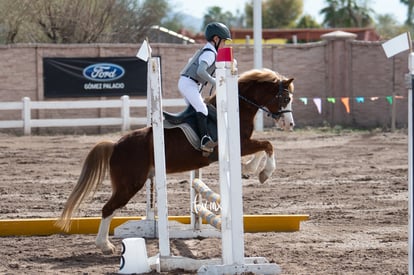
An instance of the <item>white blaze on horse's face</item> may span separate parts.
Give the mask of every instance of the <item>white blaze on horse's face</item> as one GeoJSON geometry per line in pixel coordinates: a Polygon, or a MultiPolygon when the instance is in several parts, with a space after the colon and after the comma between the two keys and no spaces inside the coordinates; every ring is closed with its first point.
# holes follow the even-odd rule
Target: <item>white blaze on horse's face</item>
{"type": "Polygon", "coordinates": [[[282,114],[278,120],[276,122],[277,127],[286,131],[293,131],[294,126],[295,126],[293,117],[292,106],[292,101],[293,99],[291,94],[290,96],[290,100],[286,107],[283,108],[282,106],[281,110],[284,111],[290,111],[288,112],[282,113],[282,114]]]}

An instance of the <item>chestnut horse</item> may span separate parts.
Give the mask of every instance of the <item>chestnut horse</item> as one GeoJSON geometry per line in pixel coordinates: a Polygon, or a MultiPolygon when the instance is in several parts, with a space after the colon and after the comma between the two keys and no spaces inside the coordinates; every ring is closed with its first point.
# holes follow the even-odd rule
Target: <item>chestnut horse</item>
{"type": "MultiPolygon", "coordinates": [[[[103,180],[108,169],[112,185],[112,194],[109,200],[102,208],[102,218],[96,240],[96,244],[105,254],[114,253],[115,248],[108,238],[110,224],[116,210],[126,205],[131,198],[143,187],[147,179],[154,179],[154,155],[152,126],[130,132],[116,142],[108,141],[103,141],[95,145],[85,159],[81,173],[77,183],[69,197],[59,220],[55,224],[64,230],[70,229],[70,219],[77,210],[82,202],[90,193],[95,191],[103,180]]],[[[270,142],[251,139],[254,128],[254,118],[259,108],[277,120],[282,119],[290,121],[287,128],[292,128],[293,120],[291,110],[287,110],[291,105],[293,89],[293,79],[289,79],[271,70],[265,69],[262,70],[252,70],[241,74],[238,80],[239,98],[240,133],[241,155],[248,155],[263,151],[266,158],[264,169],[259,174],[260,181],[263,182],[268,179],[276,168],[273,147],[270,142]]],[[[181,130],[177,128],[164,130],[165,136],[165,147],[166,173],[173,173],[187,171],[204,167],[217,160],[217,147],[210,157],[204,157],[201,152],[192,147],[181,130]]],[[[247,165],[250,170],[256,169],[259,163],[256,158],[247,165]]],[[[214,95],[206,100],[214,106],[216,99],[214,95]]]]}

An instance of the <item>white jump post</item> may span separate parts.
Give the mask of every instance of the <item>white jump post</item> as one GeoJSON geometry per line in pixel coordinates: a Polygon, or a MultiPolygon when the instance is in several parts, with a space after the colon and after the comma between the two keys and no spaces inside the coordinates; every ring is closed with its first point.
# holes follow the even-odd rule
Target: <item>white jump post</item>
{"type": "Polygon", "coordinates": [[[414,234],[414,220],[413,216],[414,204],[414,144],[414,105],[413,97],[414,81],[414,53],[411,52],[409,56],[409,68],[411,76],[411,88],[409,92],[409,97],[408,108],[409,124],[408,147],[409,170],[408,175],[408,209],[409,213],[408,230],[408,258],[409,266],[408,270],[410,275],[414,275],[414,240],[413,242],[414,234]]]}
{"type": "Polygon", "coordinates": [[[411,89],[409,90],[408,109],[408,120],[409,124],[408,143],[408,210],[409,214],[408,221],[408,275],[414,275],[414,220],[413,216],[414,204],[414,133],[413,135],[414,127],[414,103],[413,99],[414,79],[414,54],[412,51],[412,43],[410,33],[406,32],[391,39],[382,44],[382,46],[387,57],[390,58],[399,53],[409,50],[410,52],[408,59],[408,65],[411,76],[411,89]]]}
{"type": "Polygon", "coordinates": [[[216,92],[218,136],[220,181],[221,213],[222,253],[222,263],[219,265],[206,265],[201,267],[198,271],[199,274],[239,274],[245,272],[252,272],[256,274],[279,274],[280,268],[275,264],[271,264],[267,262],[256,263],[244,258],[244,251],[243,207],[242,196],[241,165],[240,138],[239,112],[238,95],[238,80],[237,69],[233,60],[232,48],[224,48],[219,50],[216,63],[216,92]]]}
{"type": "Polygon", "coordinates": [[[234,66],[232,52],[232,48],[226,48],[220,52],[230,51],[222,58],[219,56],[217,60],[216,80],[217,114],[217,119],[219,151],[220,184],[221,204],[222,230],[222,257],[224,265],[244,265],[244,244],[243,213],[241,171],[240,132],[239,123],[237,70],[234,66]]]}
{"type": "MultiPolygon", "coordinates": [[[[146,188],[146,220],[151,221],[155,221],[155,210],[154,206],[155,202],[154,199],[155,197],[153,193],[153,188],[151,180],[147,179],[145,184],[146,188]]],[[[148,93],[150,89],[149,75],[147,77],[148,84],[147,82],[147,108],[146,111],[147,123],[147,127],[152,125],[152,107],[153,101],[152,103],[152,98],[148,93]]],[[[150,62],[148,62],[147,65],[147,72],[149,72],[150,68],[150,62]]],[[[154,225],[155,227],[155,223],[153,223],[154,225]]],[[[154,234],[155,236],[155,231],[154,234]]]]}
{"type": "Polygon", "coordinates": [[[166,171],[164,146],[164,134],[163,123],[162,104],[161,87],[160,64],[160,57],[151,57],[148,63],[148,69],[149,91],[151,95],[152,109],[151,116],[153,133],[154,147],[155,177],[157,200],[158,225],[159,245],[160,257],[166,257],[170,256],[169,232],[168,229],[168,209],[167,198],[166,171]]]}

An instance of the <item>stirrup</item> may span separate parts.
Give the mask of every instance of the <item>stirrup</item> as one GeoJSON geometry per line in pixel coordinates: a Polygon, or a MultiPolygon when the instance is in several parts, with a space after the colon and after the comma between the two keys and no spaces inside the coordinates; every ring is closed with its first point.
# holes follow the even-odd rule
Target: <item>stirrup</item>
{"type": "Polygon", "coordinates": [[[201,150],[209,153],[213,152],[215,147],[216,147],[217,143],[212,140],[210,136],[206,135],[204,136],[203,136],[201,140],[201,144],[200,146],[201,150]]]}

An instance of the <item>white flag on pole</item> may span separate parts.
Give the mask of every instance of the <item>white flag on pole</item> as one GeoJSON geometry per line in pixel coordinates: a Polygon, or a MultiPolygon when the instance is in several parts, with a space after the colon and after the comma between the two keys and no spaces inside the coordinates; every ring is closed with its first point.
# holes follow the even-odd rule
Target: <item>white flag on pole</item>
{"type": "Polygon", "coordinates": [[[150,46],[146,39],[144,40],[138,52],[137,51],[136,57],[146,62],[147,62],[150,57],[151,57],[151,53],[152,51],[150,46]]]}
{"type": "Polygon", "coordinates": [[[410,41],[408,32],[401,34],[383,43],[382,46],[384,50],[387,57],[388,58],[389,58],[397,54],[406,50],[410,49],[410,45],[411,41],[410,41]]]}

